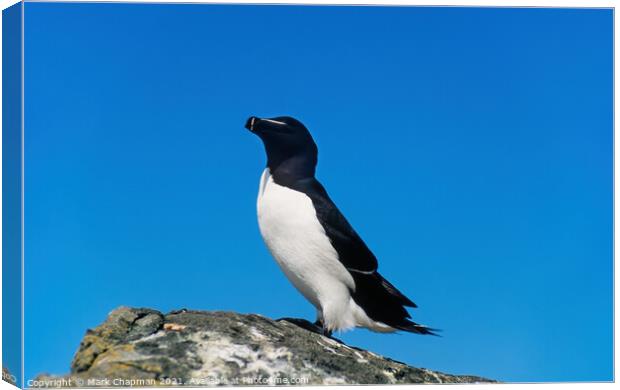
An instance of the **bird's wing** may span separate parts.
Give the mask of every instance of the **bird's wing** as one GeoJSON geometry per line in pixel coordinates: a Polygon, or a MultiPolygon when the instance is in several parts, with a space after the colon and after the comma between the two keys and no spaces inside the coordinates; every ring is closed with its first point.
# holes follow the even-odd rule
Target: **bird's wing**
{"type": "Polygon", "coordinates": [[[297,189],[302,191],[310,197],[316,210],[318,218],[333,246],[339,254],[339,260],[349,271],[370,274],[375,272],[378,266],[377,259],[364,242],[355,231],[330,198],[322,185],[315,178],[302,180],[296,183],[297,189]]]}
{"type": "MultiPolygon", "coordinates": [[[[418,307],[414,303],[377,272],[378,264],[376,258],[329,197],[325,189],[315,178],[301,180],[294,184],[295,189],[302,191],[311,198],[319,220],[339,256],[339,260],[348,270],[352,275],[356,284],[363,287],[356,290],[354,299],[364,304],[367,309],[378,313],[390,307],[400,307],[397,312],[405,315],[403,324],[399,323],[393,326],[399,329],[414,331],[422,333],[421,329],[413,330],[404,327],[408,315],[401,305],[412,307],[418,307]],[[365,296],[369,291],[374,293],[365,296]],[[380,305],[388,305],[381,309],[380,305]]],[[[377,314],[378,318],[384,317],[377,314]]]]}

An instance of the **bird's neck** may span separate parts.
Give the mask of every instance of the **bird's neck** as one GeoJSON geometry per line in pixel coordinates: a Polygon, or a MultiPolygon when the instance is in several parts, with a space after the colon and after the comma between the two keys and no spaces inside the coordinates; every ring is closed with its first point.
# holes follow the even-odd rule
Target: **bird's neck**
{"type": "Polygon", "coordinates": [[[306,156],[295,156],[284,160],[278,161],[272,161],[268,160],[267,164],[274,181],[278,184],[288,186],[300,180],[314,177],[317,161],[316,157],[306,156]]]}

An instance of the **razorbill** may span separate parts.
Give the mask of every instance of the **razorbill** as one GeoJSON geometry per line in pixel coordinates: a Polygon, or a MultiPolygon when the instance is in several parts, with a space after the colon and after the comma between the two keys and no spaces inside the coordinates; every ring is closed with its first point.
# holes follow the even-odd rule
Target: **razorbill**
{"type": "Polygon", "coordinates": [[[311,135],[304,125],[296,119],[287,116],[264,119],[252,116],[247,121],[245,127],[262,139],[266,151],[267,163],[260,179],[257,203],[257,213],[260,232],[269,250],[286,276],[305,298],[317,308],[317,325],[326,336],[335,331],[346,330],[356,327],[362,327],[379,332],[407,331],[420,334],[433,334],[434,329],[412,322],[405,307],[418,307],[377,272],[378,264],[376,258],[329,197],[325,189],[315,177],[318,149],[311,135]]]}

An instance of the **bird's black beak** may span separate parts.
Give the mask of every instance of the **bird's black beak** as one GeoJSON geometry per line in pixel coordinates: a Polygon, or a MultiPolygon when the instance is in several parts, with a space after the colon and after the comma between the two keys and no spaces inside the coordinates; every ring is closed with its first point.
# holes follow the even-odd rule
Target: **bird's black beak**
{"type": "Polygon", "coordinates": [[[257,123],[257,122],[261,119],[254,116],[250,116],[252,117],[249,117],[247,121],[246,120],[245,128],[253,132],[255,131],[255,127],[257,123]]]}

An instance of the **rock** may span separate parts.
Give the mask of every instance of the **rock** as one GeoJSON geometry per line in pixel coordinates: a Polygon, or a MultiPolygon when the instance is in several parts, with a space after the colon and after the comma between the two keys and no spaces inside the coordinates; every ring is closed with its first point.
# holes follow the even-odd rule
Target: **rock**
{"type": "Polygon", "coordinates": [[[356,348],[307,330],[286,320],[276,321],[254,314],[247,315],[217,311],[177,311],[165,315],[152,309],[121,307],[110,313],[106,321],[93,330],[88,330],[71,364],[71,374],[60,377],[40,375],[34,385],[40,387],[55,387],[54,383],[77,387],[98,386],[110,387],[123,386],[186,385],[190,386],[211,385],[338,384],[455,383],[495,382],[481,377],[450,375],[421,368],[417,368],[356,348]]]}

